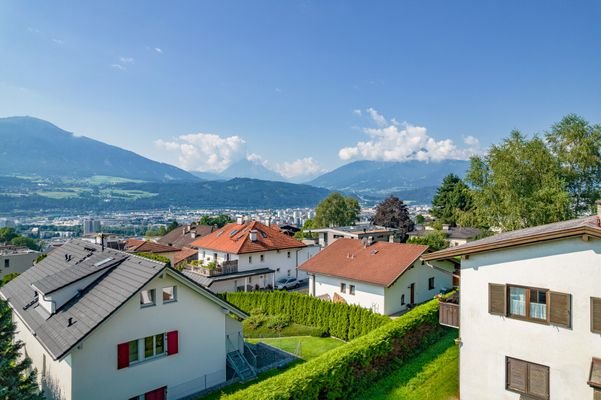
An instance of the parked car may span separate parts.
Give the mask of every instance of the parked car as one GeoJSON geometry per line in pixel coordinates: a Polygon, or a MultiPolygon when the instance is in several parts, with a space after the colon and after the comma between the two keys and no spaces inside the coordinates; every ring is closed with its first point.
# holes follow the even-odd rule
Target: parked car
{"type": "Polygon", "coordinates": [[[282,278],[277,281],[276,282],[276,289],[279,290],[286,290],[294,288],[298,288],[300,285],[299,281],[296,279],[291,277],[289,278],[282,278]]]}

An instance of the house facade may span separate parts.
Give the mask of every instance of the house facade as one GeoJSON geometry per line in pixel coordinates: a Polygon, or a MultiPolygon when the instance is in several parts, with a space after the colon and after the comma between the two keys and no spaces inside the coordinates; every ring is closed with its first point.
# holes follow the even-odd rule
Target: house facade
{"type": "Polygon", "coordinates": [[[245,318],[245,314],[178,272],[158,262],[74,240],[53,251],[46,259],[0,289],[0,296],[10,303],[17,328],[16,340],[24,341],[24,351],[31,360],[48,399],[179,399],[227,381],[228,354],[243,350],[242,326],[239,320],[232,317],[245,318]]]}
{"type": "MultiPolygon", "coordinates": [[[[432,261],[461,256],[461,286],[459,299],[460,353],[460,385],[461,399],[590,399],[601,399],[601,267],[601,209],[599,215],[501,234],[465,245],[426,255],[426,259],[432,261]]],[[[441,302],[441,317],[445,319],[447,305],[441,302]]]]}
{"type": "Polygon", "coordinates": [[[341,238],[377,241],[394,242],[399,240],[395,238],[395,234],[399,231],[396,229],[389,228],[368,224],[359,224],[354,226],[311,229],[311,233],[317,234],[319,245],[324,248],[341,238]]]}
{"type": "Polygon", "coordinates": [[[40,252],[23,247],[19,247],[11,245],[0,245],[0,280],[6,275],[13,273],[21,273],[32,267],[33,263],[40,254],[40,252]]]}
{"type": "Polygon", "coordinates": [[[434,268],[422,262],[421,258],[428,246],[382,242],[366,242],[347,238],[339,239],[302,265],[300,269],[309,274],[309,295],[359,305],[380,314],[389,315],[402,312],[414,305],[429,300],[442,291],[452,289],[452,280],[453,262],[442,262],[434,268]]]}
{"type": "Polygon", "coordinates": [[[251,222],[231,223],[192,243],[193,247],[198,251],[198,264],[185,271],[186,275],[195,278],[193,274],[197,275],[195,280],[214,291],[218,292],[242,290],[243,291],[274,287],[278,279],[290,277],[305,281],[309,276],[304,272],[298,269],[299,265],[309,259],[319,251],[319,246],[309,246],[285,234],[278,229],[273,228],[256,221],[251,222]]]}

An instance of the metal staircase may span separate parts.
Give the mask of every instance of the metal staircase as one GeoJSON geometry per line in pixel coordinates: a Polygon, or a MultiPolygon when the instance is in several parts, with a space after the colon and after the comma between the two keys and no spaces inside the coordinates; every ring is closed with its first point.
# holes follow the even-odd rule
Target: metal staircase
{"type": "Polygon", "coordinates": [[[242,354],[240,351],[236,350],[228,353],[227,356],[227,362],[229,366],[233,369],[242,381],[250,380],[256,378],[256,373],[254,369],[242,354]]]}

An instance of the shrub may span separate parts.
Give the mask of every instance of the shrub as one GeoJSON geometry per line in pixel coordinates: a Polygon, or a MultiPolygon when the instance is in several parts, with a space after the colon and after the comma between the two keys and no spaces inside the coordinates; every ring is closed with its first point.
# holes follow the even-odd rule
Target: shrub
{"type": "Polygon", "coordinates": [[[169,258],[157,254],[144,252],[140,252],[142,253],[136,253],[135,255],[163,263],[167,266],[171,266],[171,262],[169,258]]]}
{"type": "Polygon", "coordinates": [[[256,329],[264,324],[268,319],[268,317],[264,314],[254,314],[256,315],[252,315],[245,320],[244,323],[245,324],[251,329],[256,329]]]}
{"type": "Polygon", "coordinates": [[[277,332],[281,332],[282,329],[290,325],[290,318],[287,316],[283,314],[277,314],[279,315],[272,316],[268,318],[267,323],[267,327],[277,332]]]}
{"type": "Polygon", "coordinates": [[[253,385],[249,388],[224,397],[228,400],[278,400],[291,399],[295,400],[342,399],[351,397],[394,368],[416,354],[428,345],[434,342],[449,329],[438,325],[438,300],[433,300],[423,305],[419,306],[395,320],[347,344],[287,371],[279,375],[253,385]]]}
{"type": "Polygon", "coordinates": [[[351,340],[361,336],[380,326],[390,322],[390,318],[370,311],[355,305],[328,302],[299,293],[276,291],[278,292],[234,292],[223,294],[222,297],[246,312],[259,308],[269,315],[275,315],[282,314],[288,316],[290,322],[298,324],[320,328],[321,332],[325,332],[344,340],[351,340]]]}

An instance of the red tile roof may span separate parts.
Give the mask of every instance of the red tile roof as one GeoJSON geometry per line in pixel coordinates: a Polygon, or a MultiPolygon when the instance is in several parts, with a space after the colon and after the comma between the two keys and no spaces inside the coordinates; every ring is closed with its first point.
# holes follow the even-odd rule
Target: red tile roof
{"type": "Polygon", "coordinates": [[[185,248],[172,255],[172,265],[174,266],[188,258],[198,253],[198,251],[194,249],[186,248],[185,248]]]}
{"type": "Polygon", "coordinates": [[[307,247],[305,244],[287,235],[280,231],[256,221],[242,223],[244,224],[231,223],[216,231],[195,241],[191,245],[191,247],[209,249],[234,254],[250,253],[276,250],[307,247]],[[250,237],[251,231],[256,231],[256,240],[252,241],[250,237]]]}
{"type": "Polygon", "coordinates": [[[326,275],[371,283],[381,286],[389,287],[427,250],[427,246],[421,245],[381,242],[376,242],[369,246],[365,246],[362,240],[341,238],[337,240],[301,265],[298,269],[311,273],[326,275]]]}

